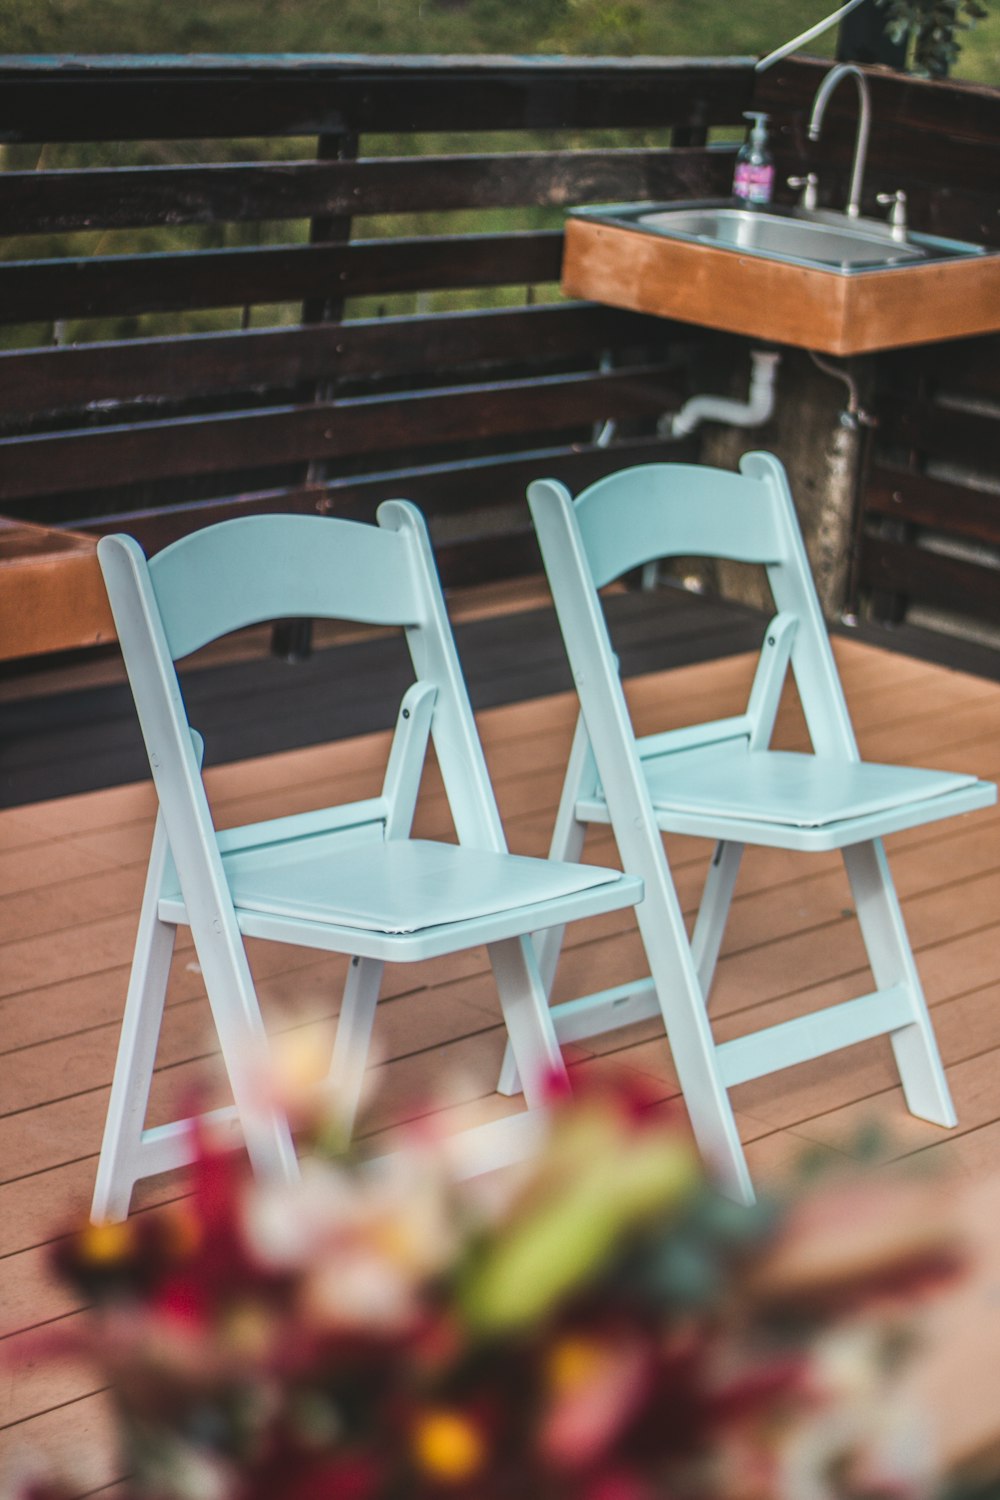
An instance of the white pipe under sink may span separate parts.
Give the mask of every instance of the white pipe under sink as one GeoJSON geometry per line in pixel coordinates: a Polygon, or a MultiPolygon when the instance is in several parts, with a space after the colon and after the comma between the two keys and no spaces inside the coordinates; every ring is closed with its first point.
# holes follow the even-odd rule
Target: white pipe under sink
{"type": "Polygon", "coordinates": [[[748,399],[744,402],[711,395],[700,395],[690,399],[676,412],[661,419],[660,428],[662,435],[677,439],[688,436],[704,419],[741,427],[756,427],[766,422],[773,413],[775,378],[781,355],[778,351],[752,350],[751,355],[751,373],[748,399]]]}

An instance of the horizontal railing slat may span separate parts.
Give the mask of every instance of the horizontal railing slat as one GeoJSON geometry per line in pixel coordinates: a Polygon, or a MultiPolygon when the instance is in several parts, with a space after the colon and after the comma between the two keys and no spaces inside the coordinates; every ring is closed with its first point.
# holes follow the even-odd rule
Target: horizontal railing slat
{"type": "MultiPolygon", "coordinates": [[[[890,174],[906,178],[910,182],[926,182],[940,189],[941,181],[947,181],[951,192],[987,193],[995,200],[995,185],[1000,167],[1000,143],[996,140],[968,140],[944,132],[915,138],[911,126],[901,124],[888,126],[873,136],[865,170],[883,178],[890,174]]],[[[839,144],[841,157],[847,164],[853,154],[854,124],[851,114],[844,114],[831,136],[831,144],[839,144]]]]}
{"type": "MultiPolygon", "coordinates": [[[[910,227],[924,232],[991,245],[1000,240],[1000,216],[993,184],[1000,176],[1000,149],[972,143],[934,140],[916,150],[912,139],[890,131],[869,151],[864,179],[863,210],[875,218],[886,212],[876,201],[879,192],[903,190],[907,193],[907,214],[910,227]],[[948,182],[948,193],[941,192],[941,181],[948,182]]],[[[855,137],[854,116],[847,115],[824,129],[822,161],[818,164],[821,186],[830,207],[841,208],[845,205],[855,137]]]]}
{"type": "Polygon", "coordinates": [[[572,359],[602,350],[698,337],[697,329],[596,304],[559,303],[468,312],[352,320],[344,323],[144,339],[0,353],[0,412],[9,417],[171,401],[229,393],[283,391],[306,382],[411,375],[505,361],[572,359]]]}
{"type": "Polygon", "coordinates": [[[0,266],[0,320],[10,323],[222,307],[460,287],[464,288],[559,281],[563,235],[561,230],[490,235],[481,234],[244,249],[20,262],[0,266]]]}
{"type": "Polygon", "coordinates": [[[871,471],[865,493],[865,510],[899,521],[969,538],[989,545],[1000,546],[1000,494],[883,466],[877,466],[871,471]]]}
{"type": "Polygon", "coordinates": [[[866,537],[862,544],[860,560],[860,578],[863,587],[905,597],[923,604],[951,610],[993,622],[1000,622],[1000,570],[924,548],[882,538],[866,537]]]}
{"type": "Polygon", "coordinates": [[[416,58],[298,57],[281,59],[81,58],[5,59],[0,67],[0,141],[79,141],[306,136],[344,131],[415,132],[618,128],[737,122],[752,99],[753,59],[721,59],[420,57],[416,58]]]}
{"type": "MultiPolygon", "coordinates": [[[[88,524],[88,531],[98,535],[126,531],[135,536],[150,554],[196,529],[239,516],[280,512],[321,513],[370,522],[383,500],[404,497],[417,503],[428,515],[451,515],[523,501],[528,484],[539,477],[557,477],[576,491],[619,468],[655,460],[665,453],[664,439],[655,436],[629,438],[607,446],[580,443],[523,451],[511,456],[476,457],[365,474],[323,483],[268,489],[198,501],[163,510],[135,510],[119,512],[88,524]]],[[[669,451],[673,457],[681,450],[673,443],[669,451]]]]}
{"type": "Polygon", "coordinates": [[[47,233],[77,230],[311,218],[318,215],[367,215],[542,205],[565,206],[593,201],[709,196],[729,191],[734,146],[695,149],[529,152],[472,156],[379,158],[339,162],[300,162],[7,172],[0,175],[0,219],[12,233],[47,233]]]}
{"type": "Polygon", "coordinates": [[[460,588],[542,571],[542,564],[535,532],[530,525],[526,524],[497,535],[483,535],[438,543],[435,548],[435,563],[444,585],[449,588],[460,588]]]}
{"type": "MultiPolygon", "coordinates": [[[[898,131],[897,140],[909,142],[908,153],[917,161],[938,144],[969,145],[980,143],[995,148],[1000,136],[1000,95],[996,88],[960,81],[939,82],[887,70],[870,70],[867,75],[871,96],[873,122],[872,145],[875,149],[881,132],[898,131]]],[[[828,60],[792,58],[756,74],[755,108],[808,115],[817,89],[830,64],[828,60]]],[[[839,114],[849,115],[853,121],[855,105],[853,89],[843,84],[843,96],[830,100],[831,121],[839,114]]]]}
{"type": "Polygon", "coordinates": [[[884,396],[878,402],[880,444],[883,450],[890,445],[905,446],[935,459],[952,461],[971,468],[981,465],[987,468],[994,466],[1000,446],[1000,415],[951,404],[942,404],[893,396],[884,396]]]}
{"type": "Polygon", "coordinates": [[[302,460],[366,454],[571,426],[607,418],[656,414],[676,404],[676,384],[661,364],[608,373],[539,377],[473,386],[348,399],[304,407],[275,408],[0,440],[0,504],[45,493],[64,493],[167,476],[177,477],[259,467],[275,467],[302,460]]]}
{"type": "Polygon", "coordinates": [[[906,389],[918,374],[935,390],[983,397],[1000,403],[1000,335],[995,334],[938,343],[920,348],[909,348],[887,352],[879,356],[879,382],[888,389],[906,389]]]}

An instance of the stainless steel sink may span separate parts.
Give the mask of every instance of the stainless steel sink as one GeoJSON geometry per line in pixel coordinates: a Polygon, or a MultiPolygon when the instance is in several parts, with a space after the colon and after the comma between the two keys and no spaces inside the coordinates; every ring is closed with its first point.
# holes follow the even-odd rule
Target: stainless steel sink
{"type": "Polygon", "coordinates": [[[914,264],[979,256],[986,253],[981,246],[910,231],[898,238],[886,222],[831,212],[790,207],[745,207],[726,200],[672,205],[645,203],[579,209],[574,216],[640,232],[847,275],[914,264]]]}

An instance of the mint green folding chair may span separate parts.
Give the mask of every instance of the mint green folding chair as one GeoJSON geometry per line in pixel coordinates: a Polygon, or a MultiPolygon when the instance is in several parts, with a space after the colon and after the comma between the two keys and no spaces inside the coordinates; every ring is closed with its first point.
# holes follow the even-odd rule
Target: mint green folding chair
{"type": "MultiPolygon", "coordinates": [[[[541,480],[529,486],[529,502],[582,710],[554,830],[551,857],[578,859],[588,823],[611,823],[624,869],[646,883],[637,914],[651,979],[552,1007],[559,1039],[580,1039],[661,1012],[690,1117],[700,1147],[731,1195],[749,1202],[754,1194],[727,1093],[733,1086],[880,1034],[890,1035],[908,1106],[918,1116],[949,1127],[955,1115],[884,852],[883,835],[987,806],[996,800],[996,788],[971,776],[861,762],[783,468],[772,455],[751,452],[742,458],[739,474],[699,466],[658,464],[621,471],[594,484],[574,501],[557,481],[541,480]],[[636,739],[618,676],[597,590],[628,571],[669,556],[710,556],[764,565],[776,605],[745,712],[735,717],[636,739]],[[706,1006],[744,845],[842,852],[876,988],[859,998],[718,1045],[713,1038],[706,1006]],[[692,938],[687,937],[660,831],[700,836],[716,842],[692,938]],[[801,701],[814,752],[802,755],[768,748],[789,662],[801,701]]],[[[537,943],[542,979],[550,989],[562,935],[551,929],[537,943]]],[[[517,1089],[516,1061],[508,1050],[500,1087],[517,1089]]]]}
{"type": "Polygon", "coordinates": [[[377,526],[317,517],[267,516],[226,521],[183,539],[148,561],[129,536],[105,537],[97,548],[160,803],[93,1202],[95,1220],[124,1218],[137,1180],[190,1162],[195,1141],[190,1119],[147,1128],[144,1123],[177,927],[190,926],[235,1103],[210,1118],[243,1134],[255,1171],[287,1179],[298,1171],[288,1121],[260,1096],[267,1040],[243,940],[251,937],[351,955],[330,1071],[331,1095],[347,1129],[353,1121],[384,964],[433,958],[482,944],[487,947],[517,1068],[525,1083],[527,1113],[467,1131],[462,1159],[469,1171],[514,1159],[530,1143],[551,1077],[563,1069],[530,933],[636,903],[642,882],[621,872],[512,855],[508,852],[422,519],[410,504],[395,500],[380,507],[377,526]],[[233,629],[285,617],[335,618],[403,628],[416,676],[400,707],[381,794],[369,800],[216,832],[201,775],[200,740],[188,723],[174,662],[233,629]],[[457,844],[413,839],[410,830],[429,736],[433,741],[457,835],[457,844]]]}

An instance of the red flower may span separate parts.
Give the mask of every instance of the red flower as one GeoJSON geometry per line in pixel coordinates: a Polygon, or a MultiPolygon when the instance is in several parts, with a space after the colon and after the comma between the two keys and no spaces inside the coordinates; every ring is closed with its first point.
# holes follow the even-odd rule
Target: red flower
{"type": "Polygon", "coordinates": [[[240,1500],[374,1500],[385,1491],[386,1465],[373,1453],[361,1449],[332,1456],[290,1461],[285,1457],[257,1469],[248,1488],[241,1493],[240,1500]]]}
{"type": "Polygon", "coordinates": [[[588,1480],[580,1496],[580,1500],[671,1500],[662,1485],[654,1486],[645,1478],[633,1471],[625,1468],[615,1468],[602,1471],[588,1480]]]}

